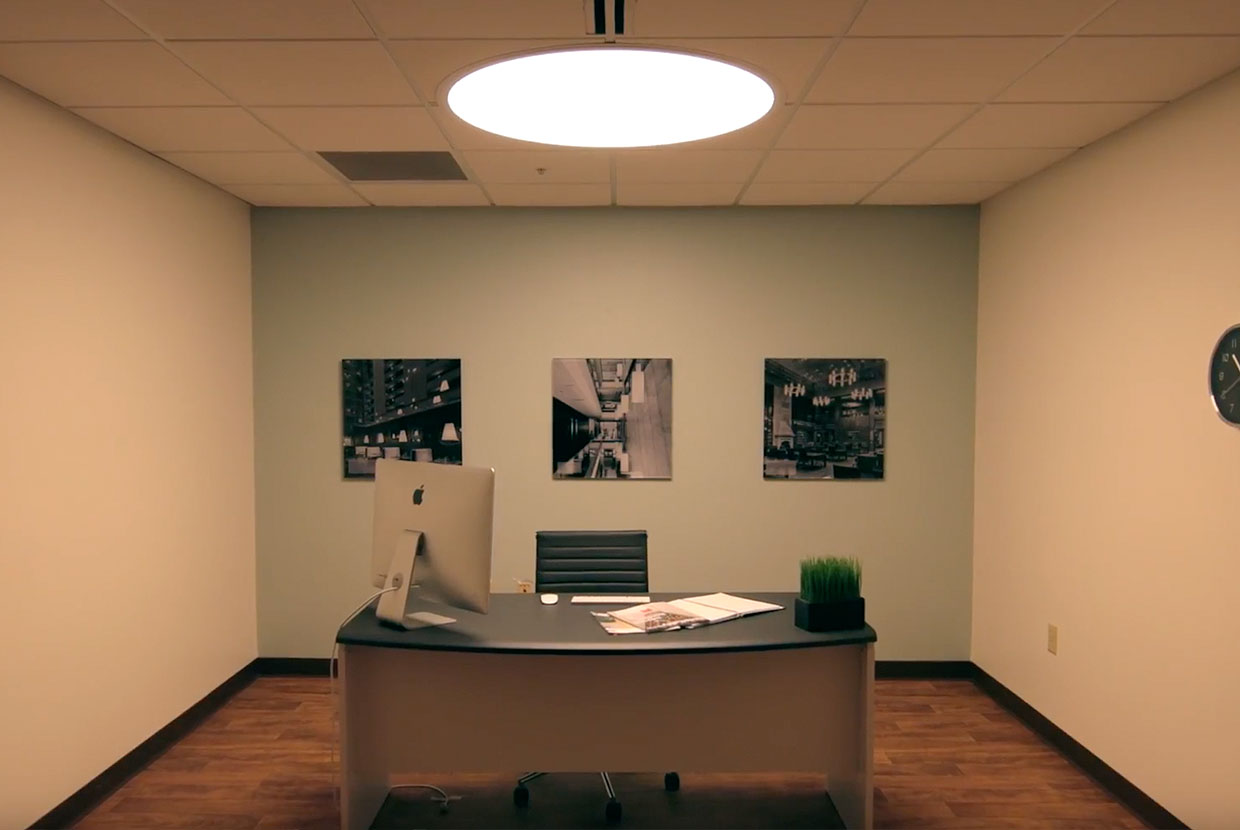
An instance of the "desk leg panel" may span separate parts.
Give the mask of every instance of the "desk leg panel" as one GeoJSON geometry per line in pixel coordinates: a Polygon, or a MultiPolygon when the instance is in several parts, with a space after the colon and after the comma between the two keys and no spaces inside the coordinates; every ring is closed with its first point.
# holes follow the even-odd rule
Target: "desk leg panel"
{"type": "Polygon", "coordinates": [[[373,660],[375,650],[344,645],[339,650],[339,684],[340,802],[342,830],[369,830],[389,791],[389,769],[387,755],[380,750],[386,741],[385,707],[390,705],[385,694],[382,661],[373,660]]]}
{"type": "Polygon", "coordinates": [[[875,709],[874,686],[874,645],[870,643],[847,654],[847,659],[855,664],[849,674],[861,681],[839,690],[844,696],[840,701],[840,719],[846,733],[836,736],[840,742],[831,754],[827,770],[828,791],[837,810],[846,827],[870,830],[873,826],[874,757],[873,729],[875,709]]]}

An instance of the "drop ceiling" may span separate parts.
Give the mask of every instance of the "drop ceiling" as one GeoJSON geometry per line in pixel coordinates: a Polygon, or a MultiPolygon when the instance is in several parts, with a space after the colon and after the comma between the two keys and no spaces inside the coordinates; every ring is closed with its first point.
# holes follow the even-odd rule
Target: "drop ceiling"
{"type": "Polygon", "coordinates": [[[446,82],[466,68],[499,56],[550,47],[601,44],[609,38],[592,34],[591,3],[579,0],[0,0],[0,75],[255,205],[334,206],[393,205],[487,206],[920,204],[977,203],[1240,65],[1240,3],[1235,0],[626,0],[624,44],[651,44],[723,57],[757,70],[777,88],[777,105],[765,118],[737,133],[674,147],[609,152],[561,149],[500,138],[464,125],[443,104],[446,82]],[[329,151],[449,151],[468,178],[459,182],[351,182],[318,154],[329,151]]]}

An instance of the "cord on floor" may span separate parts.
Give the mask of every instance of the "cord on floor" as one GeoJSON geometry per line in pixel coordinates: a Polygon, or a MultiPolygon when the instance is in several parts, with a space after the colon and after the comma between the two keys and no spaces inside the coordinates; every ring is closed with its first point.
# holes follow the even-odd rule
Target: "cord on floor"
{"type": "Polygon", "coordinates": [[[432,797],[432,800],[440,804],[440,813],[445,813],[449,810],[450,802],[462,800],[462,796],[456,795],[449,795],[442,789],[434,785],[420,784],[410,784],[406,785],[398,785],[391,787],[392,791],[403,789],[428,789],[438,793],[438,797],[432,797]]]}

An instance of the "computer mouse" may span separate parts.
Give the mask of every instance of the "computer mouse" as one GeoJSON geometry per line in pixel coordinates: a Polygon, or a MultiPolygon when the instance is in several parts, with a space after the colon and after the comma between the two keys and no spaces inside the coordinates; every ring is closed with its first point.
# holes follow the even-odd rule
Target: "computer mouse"
{"type": "Polygon", "coordinates": [[[540,602],[545,605],[553,605],[557,603],[559,598],[558,594],[550,593],[544,593],[540,595],[540,602]]]}

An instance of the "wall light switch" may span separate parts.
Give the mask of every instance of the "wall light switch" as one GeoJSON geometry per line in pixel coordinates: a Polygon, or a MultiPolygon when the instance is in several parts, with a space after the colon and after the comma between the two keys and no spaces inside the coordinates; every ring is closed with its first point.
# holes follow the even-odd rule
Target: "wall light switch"
{"type": "Polygon", "coordinates": [[[1056,656],[1058,652],[1058,627],[1053,624],[1048,624],[1047,635],[1047,651],[1056,656]]]}

